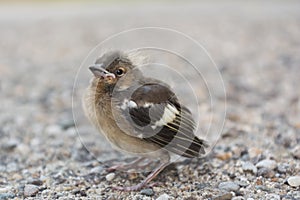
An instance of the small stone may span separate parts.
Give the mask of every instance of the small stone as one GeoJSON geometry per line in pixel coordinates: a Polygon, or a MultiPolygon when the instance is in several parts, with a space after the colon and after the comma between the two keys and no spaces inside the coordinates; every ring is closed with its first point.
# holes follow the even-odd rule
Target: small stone
{"type": "Polygon", "coordinates": [[[231,200],[233,195],[231,194],[233,193],[227,193],[220,195],[213,198],[213,200],[231,200]]]}
{"type": "Polygon", "coordinates": [[[295,158],[300,159],[300,146],[296,146],[296,147],[292,149],[292,154],[295,158]]]}
{"type": "Polygon", "coordinates": [[[223,152],[225,153],[220,153],[216,155],[216,159],[217,158],[224,161],[227,160],[228,160],[232,157],[232,153],[230,152],[223,152]]]}
{"type": "Polygon", "coordinates": [[[208,183],[199,183],[195,185],[196,188],[200,190],[201,190],[210,186],[210,184],[208,183]]]}
{"type": "Polygon", "coordinates": [[[93,168],[90,170],[90,173],[96,173],[101,174],[102,173],[104,169],[103,166],[97,166],[93,168]]]}
{"type": "Polygon", "coordinates": [[[263,160],[257,163],[256,166],[258,168],[263,168],[263,167],[265,168],[272,169],[272,170],[276,168],[277,167],[277,163],[273,160],[272,160],[267,159],[263,160]]]}
{"type": "Polygon", "coordinates": [[[29,184],[30,184],[34,185],[39,186],[43,185],[43,181],[42,181],[38,179],[31,179],[33,180],[29,180],[28,183],[29,184]]]}
{"type": "Polygon", "coordinates": [[[236,196],[238,197],[234,197],[230,200],[244,200],[244,197],[240,196],[236,196]]]}
{"type": "Polygon", "coordinates": [[[13,187],[6,186],[8,187],[0,188],[0,193],[5,193],[9,192],[12,188],[13,187]]]}
{"type": "Polygon", "coordinates": [[[61,127],[58,125],[50,125],[46,127],[45,132],[50,135],[57,135],[61,133],[62,131],[61,127]]]}
{"type": "Polygon", "coordinates": [[[294,200],[299,200],[300,198],[300,191],[291,191],[287,193],[291,193],[291,195],[294,199],[292,200],[296,199],[294,200]]]}
{"type": "Polygon", "coordinates": [[[169,200],[170,196],[168,194],[165,193],[161,195],[155,200],[169,200]]]}
{"type": "Polygon", "coordinates": [[[144,189],[140,191],[140,194],[148,196],[153,196],[154,195],[154,191],[152,189],[148,188],[146,189],[144,189]]]}
{"type": "Polygon", "coordinates": [[[25,185],[21,184],[17,186],[19,187],[16,188],[16,195],[19,196],[24,196],[24,189],[25,185]]]}
{"type": "Polygon", "coordinates": [[[249,157],[252,158],[259,156],[263,151],[261,149],[255,148],[250,148],[248,151],[249,157]]]}
{"type": "Polygon", "coordinates": [[[34,196],[38,193],[39,189],[37,186],[31,184],[27,184],[26,186],[25,184],[24,191],[24,196],[26,197],[30,197],[34,196]]]}
{"type": "Polygon", "coordinates": [[[235,182],[240,186],[243,187],[247,187],[249,185],[249,181],[243,180],[235,182]]]}
{"type": "Polygon", "coordinates": [[[250,162],[245,162],[244,164],[243,162],[242,168],[244,172],[250,172],[254,174],[258,173],[257,172],[257,167],[256,167],[250,162]]]}
{"type": "Polygon", "coordinates": [[[1,193],[0,196],[0,200],[6,200],[10,199],[15,198],[15,195],[11,193],[1,193]]]}
{"type": "Polygon", "coordinates": [[[248,161],[250,158],[249,154],[245,154],[243,155],[242,155],[240,159],[243,161],[248,161]]]}
{"type": "Polygon", "coordinates": [[[52,190],[46,189],[41,192],[42,196],[48,196],[51,191],[52,190]]]}
{"type": "Polygon", "coordinates": [[[86,191],[83,189],[73,189],[72,191],[74,195],[79,196],[87,196],[86,191]]]}
{"type": "Polygon", "coordinates": [[[227,181],[229,182],[221,182],[218,187],[219,189],[229,191],[235,191],[239,190],[240,186],[234,182],[233,182],[227,181]]]}
{"type": "Polygon", "coordinates": [[[6,151],[11,151],[16,148],[19,143],[18,141],[14,139],[11,139],[9,140],[2,145],[2,149],[6,151]]]}
{"type": "Polygon", "coordinates": [[[70,128],[75,126],[75,123],[73,119],[71,118],[65,118],[67,119],[63,119],[58,122],[59,124],[63,130],[66,130],[70,128]]]}
{"type": "Polygon", "coordinates": [[[256,181],[256,185],[262,185],[263,184],[263,180],[262,179],[264,178],[259,177],[256,181]]]}
{"type": "Polygon", "coordinates": [[[261,176],[267,178],[271,178],[275,176],[275,172],[272,170],[268,168],[260,168],[257,173],[258,176],[261,176]]]}
{"type": "Polygon", "coordinates": [[[2,172],[6,171],[6,166],[0,164],[0,172],[2,172]]]}
{"type": "Polygon", "coordinates": [[[286,148],[287,148],[291,147],[293,143],[293,138],[292,140],[294,132],[292,130],[288,130],[283,134],[281,134],[281,133],[276,136],[275,139],[275,143],[278,144],[279,144],[285,147],[286,148]]]}
{"type": "Polygon", "coordinates": [[[16,180],[20,180],[24,178],[21,174],[17,173],[15,173],[12,175],[12,179],[16,180]]]}
{"type": "Polygon", "coordinates": [[[129,172],[128,170],[128,178],[129,180],[133,180],[139,177],[138,174],[139,173],[133,172],[129,172]]]}
{"type": "Polygon", "coordinates": [[[16,148],[16,150],[22,155],[28,155],[31,151],[30,147],[27,145],[23,143],[19,144],[16,148]]]}
{"type": "Polygon", "coordinates": [[[290,166],[288,165],[290,164],[284,163],[286,164],[282,164],[278,165],[277,170],[279,173],[284,174],[285,174],[290,166]]]}
{"type": "Polygon", "coordinates": [[[270,190],[271,189],[263,185],[258,185],[254,187],[258,190],[265,191],[269,192],[270,190]]]}
{"type": "Polygon", "coordinates": [[[293,177],[289,177],[287,181],[289,185],[293,187],[297,187],[300,186],[300,176],[291,176],[293,177]]]}
{"type": "Polygon", "coordinates": [[[106,180],[108,181],[112,181],[115,177],[115,173],[110,173],[106,175],[106,180]]]}
{"type": "Polygon", "coordinates": [[[276,194],[267,194],[265,198],[267,200],[280,200],[280,195],[276,194]]]}

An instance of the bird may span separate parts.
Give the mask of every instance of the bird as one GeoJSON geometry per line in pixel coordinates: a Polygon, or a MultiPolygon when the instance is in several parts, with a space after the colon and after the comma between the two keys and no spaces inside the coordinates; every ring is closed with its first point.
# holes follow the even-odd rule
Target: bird
{"type": "Polygon", "coordinates": [[[188,158],[199,157],[205,153],[205,149],[209,146],[207,141],[201,139],[195,135],[196,123],[189,109],[181,102],[168,84],[164,82],[146,75],[140,67],[140,60],[141,55],[124,51],[112,50],[103,54],[89,67],[92,77],[88,86],[85,91],[82,99],[83,109],[85,114],[89,120],[105,137],[116,150],[138,156],[141,158],[128,165],[129,167],[133,166],[145,158],[150,159],[155,159],[159,158],[159,164],[144,180],[137,185],[114,187],[114,189],[124,191],[132,191],[139,190],[145,187],[167,166],[171,163],[171,159],[173,155],[177,155],[188,158]]]}

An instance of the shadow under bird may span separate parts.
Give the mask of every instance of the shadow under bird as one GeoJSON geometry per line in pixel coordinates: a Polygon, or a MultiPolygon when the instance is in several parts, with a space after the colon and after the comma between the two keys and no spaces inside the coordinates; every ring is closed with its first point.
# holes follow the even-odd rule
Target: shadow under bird
{"type": "MultiPolygon", "coordinates": [[[[138,65],[136,55],[119,51],[111,51],[104,54],[89,68],[93,75],[91,82],[83,97],[83,106],[85,113],[89,119],[106,138],[112,145],[117,150],[140,156],[141,158],[134,162],[127,165],[126,168],[135,167],[143,158],[155,159],[159,158],[159,164],[142,182],[134,186],[122,187],[114,187],[114,189],[126,191],[138,190],[148,185],[150,181],[158,175],[171,161],[171,155],[178,155],[190,158],[199,157],[205,153],[205,148],[209,146],[205,141],[195,136],[195,123],[191,113],[185,106],[181,104],[175,94],[167,84],[155,79],[144,76],[138,65]]],[[[121,165],[120,168],[125,167],[125,165],[121,165]]]]}

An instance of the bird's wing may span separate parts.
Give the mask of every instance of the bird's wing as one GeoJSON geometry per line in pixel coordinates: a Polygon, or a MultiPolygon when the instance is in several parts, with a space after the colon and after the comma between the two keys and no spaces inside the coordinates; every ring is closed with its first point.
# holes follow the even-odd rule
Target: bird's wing
{"type": "Polygon", "coordinates": [[[205,141],[198,138],[194,135],[195,123],[189,110],[180,104],[175,94],[166,86],[156,83],[149,83],[143,85],[134,91],[130,100],[126,99],[122,104],[121,108],[124,114],[128,113],[126,118],[134,128],[139,137],[144,140],[155,143],[160,146],[174,153],[188,157],[197,157],[200,155],[205,153],[204,149],[207,145],[205,141]]]}

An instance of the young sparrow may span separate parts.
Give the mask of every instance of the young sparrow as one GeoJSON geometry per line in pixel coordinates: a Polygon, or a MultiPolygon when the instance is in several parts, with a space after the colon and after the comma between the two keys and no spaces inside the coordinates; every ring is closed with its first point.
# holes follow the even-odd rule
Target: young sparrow
{"type": "Polygon", "coordinates": [[[118,187],[114,189],[129,191],[138,190],[144,187],[166,167],[170,162],[171,154],[177,154],[189,158],[198,157],[205,152],[204,148],[208,146],[206,142],[194,135],[195,127],[195,123],[190,112],[178,99],[167,84],[155,79],[145,77],[135,62],[136,58],[130,54],[118,51],[111,51],[103,55],[89,68],[94,75],[83,97],[83,106],[85,113],[89,119],[114,147],[118,150],[148,158],[159,158],[160,164],[147,178],[137,185],[129,187],[118,187]]]}

